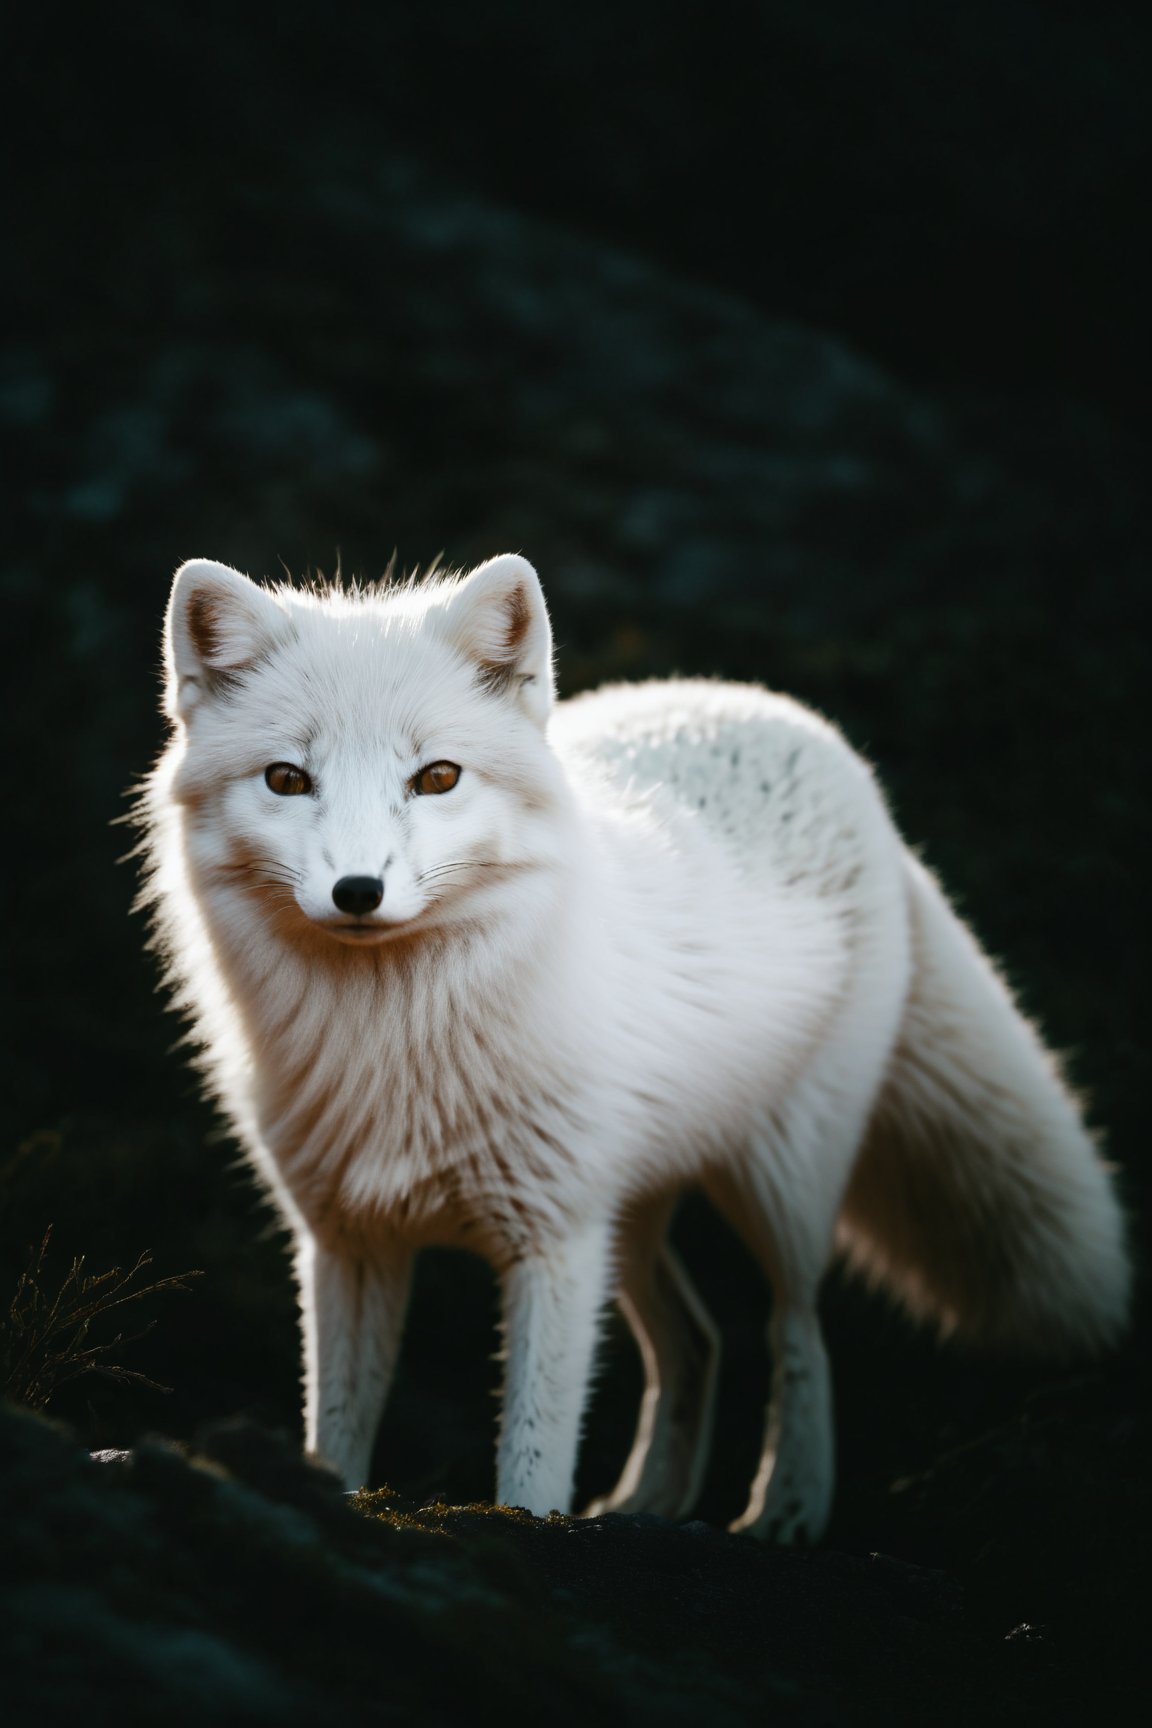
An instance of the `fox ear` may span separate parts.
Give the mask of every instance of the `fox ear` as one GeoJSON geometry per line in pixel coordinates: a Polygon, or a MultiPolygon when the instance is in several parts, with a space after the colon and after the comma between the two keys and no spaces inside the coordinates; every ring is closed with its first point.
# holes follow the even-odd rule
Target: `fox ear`
{"type": "Polygon", "coordinates": [[[175,574],[165,623],[166,707],[171,718],[186,718],[202,700],[227,684],[230,677],[255,663],[287,630],[285,613],[273,596],[230,567],[208,560],[197,559],[184,563],[175,574]]]}
{"type": "Polygon", "coordinates": [[[443,615],[448,635],[458,648],[476,664],[482,684],[493,693],[510,693],[540,727],[546,723],[553,701],[552,635],[540,582],[532,565],[518,554],[505,554],[487,561],[469,574],[447,600],[443,615]]]}

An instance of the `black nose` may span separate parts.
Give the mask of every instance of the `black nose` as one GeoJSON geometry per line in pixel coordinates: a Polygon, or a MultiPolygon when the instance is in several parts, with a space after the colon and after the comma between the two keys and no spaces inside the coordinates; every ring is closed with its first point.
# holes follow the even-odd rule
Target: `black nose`
{"type": "Polygon", "coordinates": [[[351,876],[339,879],[332,891],[333,901],[339,910],[350,915],[361,915],[374,911],[380,904],[384,895],[384,885],[382,879],[364,876],[351,876]]]}

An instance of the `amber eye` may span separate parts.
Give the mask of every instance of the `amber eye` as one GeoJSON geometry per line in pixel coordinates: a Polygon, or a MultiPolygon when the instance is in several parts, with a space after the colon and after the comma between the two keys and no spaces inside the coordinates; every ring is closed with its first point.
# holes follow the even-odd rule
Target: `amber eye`
{"type": "Polygon", "coordinates": [[[458,782],[461,770],[458,766],[446,761],[438,761],[419,771],[412,784],[414,792],[421,795],[440,794],[450,791],[458,782]]]}
{"type": "Polygon", "coordinates": [[[312,789],[311,777],[302,769],[289,763],[273,763],[266,768],[264,778],[269,789],[280,796],[294,796],[309,793],[312,789]]]}

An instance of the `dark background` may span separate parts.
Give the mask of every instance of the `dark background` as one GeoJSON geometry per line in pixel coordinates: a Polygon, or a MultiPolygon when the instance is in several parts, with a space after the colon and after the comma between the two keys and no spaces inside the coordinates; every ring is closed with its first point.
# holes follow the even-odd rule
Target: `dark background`
{"type": "MultiPolygon", "coordinates": [[[[678,8],[656,0],[316,7],[44,6],[5,30],[7,162],[0,345],[5,649],[9,702],[1,1264],[6,1289],[50,1222],[56,1277],[81,1252],[99,1269],[152,1249],[157,1273],[204,1269],[194,1293],[155,1303],[153,1335],[124,1352],[171,1394],[79,1381],[57,1403],[90,1444],[128,1444],[148,1427],[186,1436],[205,1418],[243,1412],[294,1432],[299,1404],[293,1303],[282,1239],[197,1089],[135,919],[123,793],[156,756],[158,633],[172,569],[199,553],[272,577],[341,565],[347,575],[520,548],[540,569],[554,614],[563,691],[612,678],[704,672],[767,681],[823,708],[875,762],[898,815],[1062,1051],[1117,1161],[1141,1245],[1150,1187],[1141,1063],[1147,1044],[1142,595],[1148,554],[1148,13],[1119,4],[992,0],[727,0],[678,8]]],[[[988,1613],[1068,1622],[1113,1578],[1092,1633],[1106,1644],[1147,1518],[1142,1332],[1116,1364],[1037,1370],[937,1353],[874,1302],[833,1282],[827,1301],[840,1405],[842,1487],[831,1540],[859,1553],[884,1545],[982,1581],[988,1613]],[[907,1510],[934,1480],[946,1483],[928,1509],[907,1510]],[[960,1491],[972,1445],[986,1468],[960,1491]]],[[[493,1290],[483,1267],[430,1257],[377,1470],[410,1494],[487,1495],[494,1421],[493,1290]]],[[[766,1371],[759,1280],[709,1215],[689,1207],[680,1237],[728,1337],[720,1441],[703,1511],[730,1517],[750,1471],[766,1371]]],[[[602,1488],[624,1451],[637,1368],[615,1335],[584,1463],[587,1489],[602,1488]]]]}

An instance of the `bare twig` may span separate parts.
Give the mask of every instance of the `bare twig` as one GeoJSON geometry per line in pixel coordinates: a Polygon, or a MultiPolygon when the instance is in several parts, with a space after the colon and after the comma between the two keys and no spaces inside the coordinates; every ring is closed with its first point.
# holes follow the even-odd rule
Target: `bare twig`
{"type": "Polygon", "coordinates": [[[129,1271],[117,1266],[100,1273],[86,1273],[84,1256],[76,1257],[54,1296],[46,1286],[46,1261],[53,1228],[49,1225],[38,1247],[29,1249],[27,1266],[20,1276],[6,1314],[0,1320],[0,1376],[6,1396],[33,1409],[44,1409],[61,1386],[84,1374],[95,1373],[120,1382],[134,1382],[164,1393],[171,1390],[143,1373],[108,1359],[111,1353],[146,1336],[156,1323],[150,1320],[133,1332],[120,1332],[104,1342],[90,1342],[91,1327],[113,1311],[161,1293],[188,1290],[190,1280],[202,1275],[196,1269],[133,1287],[135,1279],[153,1262],[151,1252],[143,1251],[129,1271]]]}

